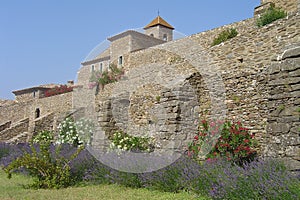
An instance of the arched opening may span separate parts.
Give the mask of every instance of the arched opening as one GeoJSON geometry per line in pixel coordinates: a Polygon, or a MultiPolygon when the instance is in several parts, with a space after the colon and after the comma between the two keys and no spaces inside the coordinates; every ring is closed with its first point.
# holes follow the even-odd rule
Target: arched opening
{"type": "Polygon", "coordinates": [[[39,118],[40,116],[40,109],[38,108],[36,108],[35,113],[35,118],[39,118]]]}

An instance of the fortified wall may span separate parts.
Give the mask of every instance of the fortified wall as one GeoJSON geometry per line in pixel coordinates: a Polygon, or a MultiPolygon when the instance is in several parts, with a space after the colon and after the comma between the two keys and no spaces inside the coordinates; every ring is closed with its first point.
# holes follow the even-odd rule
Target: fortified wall
{"type": "MultiPolygon", "coordinates": [[[[159,142],[156,148],[182,149],[197,130],[197,119],[226,119],[242,121],[256,136],[260,144],[259,151],[260,155],[284,158],[293,170],[299,169],[300,154],[299,149],[300,142],[299,129],[299,86],[300,82],[299,67],[299,54],[300,36],[299,13],[291,11],[289,16],[260,28],[256,26],[254,18],[231,24],[143,50],[131,53],[124,57],[125,77],[117,83],[106,85],[103,91],[99,92],[96,98],[96,110],[102,131],[109,135],[117,128],[134,135],[148,135],[156,137],[159,142]],[[217,46],[210,46],[213,40],[221,31],[229,28],[235,28],[239,33],[236,37],[217,46]]],[[[102,142],[95,140],[93,145],[97,145],[102,142]]],[[[293,9],[298,3],[293,1],[293,9]]]]}
{"type": "Polygon", "coordinates": [[[59,121],[61,121],[61,116],[63,116],[71,110],[72,110],[73,98],[72,92],[63,94],[57,95],[45,98],[33,99],[29,101],[20,102],[11,104],[7,106],[0,107],[0,141],[17,142],[21,142],[28,141],[28,139],[32,137],[32,134],[36,133],[42,130],[56,130],[59,121]]]}
{"type": "MultiPolygon", "coordinates": [[[[125,75],[119,82],[107,85],[98,92],[79,87],[72,92],[45,98],[36,99],[15,104],[10,103],[0,107],[0,141],[16,142],[28,140],[34,132],[46,129],[54,130],[60,120],[59,116],[65,115],[74,108],[87,107],[85,115],[97,118],[99,125],[99,133],[109,136],[116,130],[122,130],[132,135],[144,135],[156,137],[156,149],[168,149],[178,151],[184,149],[198,129],[199,119],[226,119],[242,121],[256,136],[260,143],[259,152],[261,156],[270,156],[284,159],[290,166],[292,170],[299,170],[300,152],[299,118],[300,98],[299,50],[300,46],[299,1],[295,0],[288,0],[284,1],[274,0],[270,1],[262,0],[262,5],[256,8],[256,17],[231,24],[142,50],[135,51],[122,56],[125,75]],[[288,17],[278,20],[259,29],[256,25],[256,19],[261,11],[269,6],[268,2],[273,2],[277,7],[281,7],[289,13],[288,17]],[[211,46],[214,38],[221,32],[234,27],[239,32],[237,36],[216,46],[211,46]]],[[[96,148],[104,144],[102,136],[94,135],[93,144],[96,148]]],[[[88,81],[90,77],[81,76],[88,81]]]]}

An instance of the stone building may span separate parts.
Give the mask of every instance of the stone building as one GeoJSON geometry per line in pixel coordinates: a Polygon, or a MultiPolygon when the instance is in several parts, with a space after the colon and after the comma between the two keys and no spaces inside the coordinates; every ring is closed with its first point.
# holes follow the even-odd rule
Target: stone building
{"type": "Polygon", "coordinates": [[[94,58],[90,60],[83,62],[81,68],[78,73],[78,85],[87,85],[91,76],[93,72],[97,71],[101,72],[105,70],[109,70],[109,64],[114,63],[121,67],[124,65],[124,56],[132,52],[138,51],[144,49],[157,45],[165,43],[173,40],[173,33],[174,27],[172,26],[161,17],[157,15],[157,17],[144,27],[144,34],[133,30],[129,30],[113,36],[106,39],[110,42],[110,46],[101,53],[94,58]]]}
{"type": "Polygon", "coordinates": [[[21,142],[28,141],[32,136],[34,134],[42,130],[55,130],[58,124],[68,113],[72,112],[72,93],[73,81],[68,81],[67,85],[49,84],[32,87],[14,91],[15,96],[15,100],[7,102],[0,107],[0,142],[6,141],[7,142],[21,142]],[[61,91],[57,94],[52,92],[47,95],[47,92],[52,91],[56,91],[56,88],[70,88],[72,90],[61,91]]]}
{"type": "MultiPolygon", "coordinates": [[[[41,97],[43,88],[38,87],[17,91],[16,95],[28,100],[17,103],[7,103],[0,107],[0,141],[15,141],[11,138],[23,138],[22,132],[32,132],[46,128],[53,129],[59,120],[59,116],[64,116],[82,107],[88,107],[87,113],[92,113],[99,127],[97,132],[107,136],[115,130],[120,129],[134,135],[144,134],[154,136],[159,144],[156,148],[182,148],[197,130],[198,126],[194,119],[205,118],[209,119],[220,117],[225,119],[242,121],[256,136],[259,141],[259,154],[266,157],[271,156],[285,160],[293,170],[299,170],[300,162],[300,111],[300,89],[300,29],[299,0],[262,0],[261,5],[254,9],[254,17],[193,35],[177,40],[173,40],[172,32],[174,28],[159,16],[144,27],[144,33],[129,30],[108,38],[110,46],[101,53],[83,63],[78,73],[77,88],[72,92],[45,98],[39,98],[29,99],[34,96],[41,97]],[[90,90],[86,87],[93,72],[108,70],[111,62],[123,68],[126,72],[123,78],[117,82],[107,85],[99,91],[90,90]],[[288,17],[273,22],[263,27],[257,27],[256,19],[272,4],[288,12],[288,17]],[[234,28],[239,32],[237,36],[216,46],[211,45],[214,39],[223,31],[234,28]],[[39,107],[40,117],[36,118],[36,111],[39,107]]],[[[104,145],[102,135],[95,134],[93,140],[93,147],[104,145]]]]}

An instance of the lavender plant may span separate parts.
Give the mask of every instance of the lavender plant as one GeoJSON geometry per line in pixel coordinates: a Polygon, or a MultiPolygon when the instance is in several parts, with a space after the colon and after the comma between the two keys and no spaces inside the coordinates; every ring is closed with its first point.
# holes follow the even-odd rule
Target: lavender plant
{"type": "MultiPolygon", "coordinates": [[[[69,160],[68,164],[69,168],[65,168],[72,179],[72,184],[84,182],[90,184],[119,184],[124,186],[137,188],[142,187],[164,191],[173,192],[178,192],[182,190],[186,190],[194,192],[200,196],[215,199],[294,199],[299,199],[300,195],[300,179],[295,176],[288,171],[283,163],[276,160],[268,159],[256,159],[251,162],[245,162],[242,166],[220,158],[206,161],[200,164],[196,161],[185,156],[183,156],[171,165],[165,168],[152,172],[135,174],[122,172],[112,169],[103,164],[92,156],[88,150],[81,150],[73,160],[71,156],[78,151],[76,147],[66,144],[62,144],[59,149],[59,154],[55,153],[57,148],[53,145],[50,146],[51,158],[54,161],[62,157],[66,160],[69,160]]],[[[17,155],[32,154],[28,144],[9,145],[5,144],[0,144],[0,149],[9,149],[9,154],[5,154],[5,156],[1,158],[0,163],[3,166],[8,166],[7,163],[13,161],[17,155]]],[[[52,169],[51,165],[42,165],[32,165],[39,169],[43,168],[52,169]]],[[[37,153],[41,151],[36,144],[37,153]]]]}
{"type": "Polygon", "coordinates": [[[200,175],[193,188],[196,193],[203,194],[207,193],[214,199],[299,199],[299,188],[298,191],[294,189],[295,185],[300,186],[299,180],[292,176],[281,162],[274,160],[256,160],[250,163],[246,163],[242,166],[240,166],[228,161],[218,159],[203,163],[200,175]]]}

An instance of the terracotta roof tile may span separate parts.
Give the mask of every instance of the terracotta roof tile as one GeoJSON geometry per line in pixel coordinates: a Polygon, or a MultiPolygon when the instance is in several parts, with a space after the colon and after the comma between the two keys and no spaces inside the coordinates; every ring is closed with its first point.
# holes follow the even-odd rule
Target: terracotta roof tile
{"type": "Polygon", "coordinates": [[[174,29],[174,27],[172,26],[164,20],[164,19],[159,16],[156,17],[156,18],[143,28],[146,29],[157,25],[161,25],[171,29],[174,29]]]}

